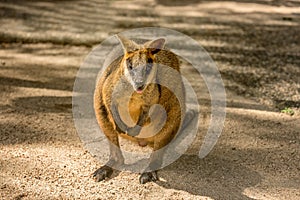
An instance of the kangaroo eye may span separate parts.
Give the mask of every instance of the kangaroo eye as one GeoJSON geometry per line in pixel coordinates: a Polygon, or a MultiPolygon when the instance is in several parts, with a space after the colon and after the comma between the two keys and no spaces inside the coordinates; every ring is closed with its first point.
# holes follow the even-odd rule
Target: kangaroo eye
{"type": "Polygon", "coordinates": [[[127,59],[126,62],[127,68],[130,70],[132,70],[132,64],[130,59],[127,59]]]}
{"type": "Polygon", "coordinates": [[[153,63],[153,59],[151,58],[147,58],[147,62],[146,67],[147,72],[149,72],[151,70],[153,63]]]}

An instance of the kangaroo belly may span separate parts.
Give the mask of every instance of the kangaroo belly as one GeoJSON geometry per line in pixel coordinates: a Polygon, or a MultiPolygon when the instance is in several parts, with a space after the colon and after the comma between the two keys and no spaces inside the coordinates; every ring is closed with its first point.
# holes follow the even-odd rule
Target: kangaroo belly
{"type": "Polygon", "coordinates": [[[125,103],[118,106],[118,108],[119,114],[122,121],[129,127],[133,127],[137,122],[141,113],[141,107],[138,105],[128,104],[126,105],[125,103]]]}

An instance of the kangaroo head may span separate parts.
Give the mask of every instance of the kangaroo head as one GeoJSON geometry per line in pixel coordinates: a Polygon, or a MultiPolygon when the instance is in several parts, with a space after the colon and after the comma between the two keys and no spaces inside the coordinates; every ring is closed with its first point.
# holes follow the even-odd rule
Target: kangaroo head
{"type": "Polygon", "coordinates": [[[155,40],[149,41],[143,44],[138,44],[133,41],[123,37],[117,34],[117,36],[123,48],[124,52],[124,56],[122,60],[121,67],[123,68],[126,79],[127,79],[137,93],[142,93],[149,83],[153,82],[155,80],[157,71],[156,54],[163,48],[165,43],[165,39],[161,38],[155,40]]]}

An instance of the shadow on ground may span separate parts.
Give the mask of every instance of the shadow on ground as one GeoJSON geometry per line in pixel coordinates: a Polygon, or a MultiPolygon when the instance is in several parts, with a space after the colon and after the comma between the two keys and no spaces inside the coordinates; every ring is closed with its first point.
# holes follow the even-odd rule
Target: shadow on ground
{"type": "Polygon", "coordinates": [[[194,195],[205,196],[214,199],[251,199],[243,194],[244,188],[252,187],[260,183],[262,177],[256,172],[238,163],[220,157],[210,156],[201,160],[196,156],[192,155],[183,155],[181,158],[166,168],[159,172],[159,177],[166,181],[159,181],[157,184],[168,189],[173,189],[186,191],[194,195]]]}
{"type": "MultiPolygon", "coordinates": [[[[267,100],[266,105],[273,105],[280,109],[287,107],[299,107],[300,43],[300,13],[281,10],[273,13],[268,8],[290,9],[300,7],[297,1],[265,0],[229,0],[228,3],[239,3],[262,5],[263,9],[244,12],[239,10],[240,6],[221,9],[218,5],[221,1],[196,0],[178,1],[165,1],[161,0],[130,3],[123,1],[54,1],[46,0],[8,1],[0,0],[1,29],[0,34],[1,50],[14,50],[17,55],[30,54],[36,57],[47,56],[42,62],[48,62],[42,65],[31,63],[24,65],[29,57],[7,57],[5,53],[0,56],[0,84],[0,95],[5,104],[0,106],[1,115],[0,132],[0,143],[4,148],[16,144],[51,144],[56,143],[69,144],[69,140],[78,142],[71,115],[72,101],[70,94],[64,94],[72,91],[76,71],[80,63],[69,65],[54,62],[63,58],[83,56],[81,51],[73,49],[67,53],[63,52],[71,46],[33,47],[28,49],[24,43],[46,43],[91,46],[98,44],[108,36],[130,28],[149,26],[157,26],[168,27],[187,34],[203,45],[218,65],[227,89],[241,96],[252,97],[262,101],[267,100]],[[18,46],[9,47],[5,43],[20,42],[18,46]],[[34,94],[25,94],[28,89],[36,90],[34,94]],[[210,9],[204,6],[209,4],[214,6],[210,9]],[[13,62],[22,62],[19,66],[13,62]],[[60,96],[51,93],[60,92],[60,96]]],[[[228,103],[227,122],[224,133],[215,149],[209,156],[201,160],[196,156],[198,146],[194,147],[194,155],[185,154],[177,161],[159,172],[160,177],[165,180],[156,183],[164,188],[185,191],[191,194],[210,197],[214,199],[252,199],[243,193],[246,188],[258,187],[264,181],[281,190],[292,188],[297,189],[300,183],[294,178],[299,176],[299,132],[290,119],[282,118],[275,120],[267,118],[261,113],[255,115],[245,114],[249,111],[256,112],[267,110],[259,105],[233,101],[228,103]]],[[[198,99],[205,104],[209,104],[210,99],[198,99]]]]}
{"type": "MultiPolygon", "coordinates": [[[[78,1],[2,1],[0,3],[2,20],[12,20],[25,27],[14,31],[1,31],[0,38],[3,42],[51,42],[57,44],[85,45],[90,46],[98,44],[108,36],[130,28],[157,26],[172,28],[188,35],[199,41],[216,61],[223,78],[227,81],[226,87],[239,95],[256,98],[269,106],[274,106],[280,109],[287,107],[299,107],[299,72],[300,57],[298,53],[300,48],[300,25],[300,12],[287,9],[297,8],[300,4],[295,1],[271,0],[273,1],[261,0],[250,1],[246,0],[231,0],[226,3],[227,7],[220,8],[221,1],[196,0],[180,1],[159,0],[155,1],[135,2],[134,8],[130,2],[90,1],[86,2],[78,1]],[[249,4],[249,10],[240,10],[237,8],[243,8],[249,4]],[[256,10],[254,5],[266,7],[256,10]],[[241,6],[237,6],[241,3],[245,3],[241,6]]],[[[5,26],[2,30],[8,30],[5,26]]]]}

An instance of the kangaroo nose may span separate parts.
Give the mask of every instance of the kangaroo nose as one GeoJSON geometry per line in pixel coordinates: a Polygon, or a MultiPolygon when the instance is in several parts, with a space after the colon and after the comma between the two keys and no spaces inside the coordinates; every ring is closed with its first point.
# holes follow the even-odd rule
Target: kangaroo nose
{"type": "Polygon", "coordinates": [[[136,83],[137,86],[139,87],[144,85],[144,81],[141,80],[137,80],[136,83]]]}
{"type": "Polygon", "coordinates": [[[140,86],[144,84],[144,79],[142,75],[140,74],[139,73],[136,77],[135,82],[135,84],[140,86]]]}

